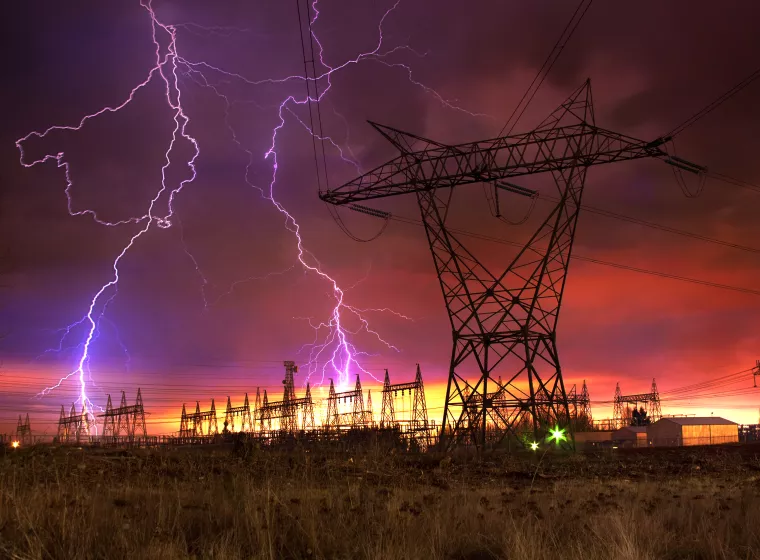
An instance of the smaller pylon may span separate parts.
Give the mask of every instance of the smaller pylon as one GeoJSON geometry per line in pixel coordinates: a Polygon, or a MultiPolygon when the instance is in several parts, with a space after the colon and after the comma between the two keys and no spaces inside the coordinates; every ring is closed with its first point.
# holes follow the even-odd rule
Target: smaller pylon
{"type": "Polygon", "coordinates": [[[365,417],[363,422],[365,426],[371,427],[374,425],[373,412],[371,393],[371,390],[368,390],[367,400],[366,404],[365,413],[365,417]]]}
{"type": "Polygon", "coordinates": [[[657,421],[662,418],[662,416],[660,400],[655,378],[653,378],[651,389],[651,400],[648,408],[650,409],[648,414],[651,422],[653,423],[657,421]]]}
{"type": "Polygon", "coordinates": [[[124,414],[128,406],[127,404],[125,392],[121,391],[121,401],[116,413],[116,426],[115,435],[119,436],[124,435],[129,436],[132,432],[132,428],[129,414],[124,414]]]}
{"type": "Polygon", "coordinates": [[[179,435],[180,438],[187,438],[193,436],[189,427],[188,416],[186,410],[186,406],[184,402],[182,408],[180,424],[179,435]]]}
{"type": "Polygon", "coordinates": [[[215,403],[214,399],[212,398],[211,408],[209,412],[209,416],[208,421],[209,421],[208,430],[208,435],[214,435],[218,434],[218,427],[215,403]]]}
{"type": "Polygon", "coordinates": [[[17,427],[15,436],[17,441],[24,445],[31,444],[33,441],[29,416],[28,412],[23,420],[21,415],[19,415],[17,427]]]}
{"type": "Polygon", "coordinates": [[[135,407],[132,412],[130,437],[133,438],[136,434],[141,433],[143,437],[147,437],[147,429],[143,401],[141,393],[141,388],[138,388],[135,407]]]}
{"type": "Polygon", "coordinates": [[[272,421],[270,408],[268,405],[268,398],[267,391],[268,390],[264,389],[263,398],[263,403],[261,408],[260,431],[271,431],[272,421]]]}
{"type": "Polygon", "coordinates": [[[622,393],[620,387],[619,382],[617,382],[614,396],[613,407],[613,418],[615,429],[623,428],[625,424],[625,412],[623,408],[622,397],[622,393]]]}
{"type": "Polygon", "coordinates": [[[252,431],[260,430],[263,422],[263,418],[261,417],[262,411],[262,405],[261,398],[260,389],[258,386],[256,389],[256,394],[254,403],[253,416],[253,426],[252,431]]]}
{"type": "Polygon", "coordinates": [[[113,438],[116,434],[116,420],[110,394],[108,394],[107,399],[107,404],[104,416],[102,436],[106,439],[113,438]]]}
{"type": "Polygon", "coordinates": [[[337,428],[339,424],[339,420],[337,406],[337,398],[333,380],[331,378],[327,402],[327,413],[325,423],[326,428],[337,428]]]}
{"type": "Polygon", "coordinates": [[[428,420],[423,380],[419,364],[416,364],[416,368],[414,396],[413,405],[412,428],[419,431],[427,432],[428,426],[428,420]]]}
{"type": "Polygon", "coordinates": [[[307,381],[304,405],[302,409],[302,430],[312,430],[315,428],[314,421],[314,413],[313,402],[309,383],[307,381]]]}
{"type": "Polygon", "coordinates": [[[388,428],[395,425],[395,414],[393,393],[392,393],[388,370],[386,368],[383,386],[382,395],[381,418],[381,428],[388,428]]]}
{"type": "Polygon", "coordinates": [[[195,412],[192,417],[193,426],[192,430],[194,435],[200,436],[204,436],[203,424],[199,402],[200,401],[196,401],[196,408],[195,412]]]}
{"type": "Polygon", "coordinates": [[[583,382],[581,393],[579,400],[579,414],[586,429],[589,429],[593,425],[593,421],[590,402],[590,397],[586,381],[585,379],[583,382]]]}
{"type": "Polygon", "coordinates": [[[252,419],[249,401],[248,393],[246,391],[244,400],[241,427],[241,432],[252,432],[253,430],[252,419]]]}
{"type": "Polygon", "coordinates": [[[83,403],[82,407],[82,411],[77,422],[76,438],[77,444],[84,443],[88,443],[90,434],[90,423],[89,416],[86,409],[86,407],[83,403]]]}
{"type": "Polygon", "coordinates": [[[65,412],[64,405],[61,405],[60,417],[59,418],[57,434],[57,439],[59,443],[64,443],[68,442],[69,438],[69,424],[66,417],[65,412]]]}
{"type": "Polygon", "coordinates": [[[357,374],[353,397],[353,407],[351,428],[359,428],[363,423],[365,419],[365,415],[363,395],[359,374],[357,374]]]}

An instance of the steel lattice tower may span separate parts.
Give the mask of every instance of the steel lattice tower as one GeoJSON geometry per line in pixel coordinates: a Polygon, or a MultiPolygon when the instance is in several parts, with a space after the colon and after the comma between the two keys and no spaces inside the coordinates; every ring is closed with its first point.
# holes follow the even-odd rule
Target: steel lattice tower
{"type": "Polygon", "coordinates": [[[543,438],[551,426],[570,427],[569,411],[556,342],[556,329],[587,170],[593,165],[654,157],[685,170],[700,174],[705,169],[669,155],[660,148],[668,139],[662,137],[650,143],[595,126],[590,84],[588,80],[533,131],[488,140],[449,146],[378,124],[370,123],[401,152],[394,159],[337,188],[319,193],[322,200],[337,205],[349,205],[372,199],[415,193],[451,323],[453,342],[440,442],[445,449],[460,444],[493,445],[512,434],[523,442],[523,427],[528,427],[536,439],[543,438]],[[504,271],[492,272],[445,226],[454,187],[478,183],[491,184],[496,194],[501,191],[534,196],[535,192],[506,182],[510,177],[550,173],[559,192],[560,200],[504,271]],[[499,372],[504,372],[505,382],[497,381],[499,372]]]}
{"type": "Polygon", "coordinates": [[[381,427],[386,428],[394,427],[396,424],[395,417],[394,396],[394,392],[391,387],[388,370],[386,368],[382,392],[381,421],[381,427]]]}
{"type": "Polygon", "coordinates": [[[16,440],[26,445],[32,443],[33,441],[29,415],[27,412],[24,420],[20,414],[18,420],[15,436],[16,440]]]}

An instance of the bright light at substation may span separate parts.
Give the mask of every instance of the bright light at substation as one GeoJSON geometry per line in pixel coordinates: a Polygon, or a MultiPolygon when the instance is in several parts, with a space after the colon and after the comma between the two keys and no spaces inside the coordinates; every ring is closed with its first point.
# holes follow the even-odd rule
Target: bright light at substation
{"type": "Polygon", "coordinates": [[[14,449],[19,447],[20,446],[20,442],[18,441],[13,441],[11,445],[14,449]]]}
{"type": "Polygon", "coordinates": [[[557,443],[566,439],[565,432],[565,430],[558,427],[556,427],[551,431],[551,435],[549,439],[553,439],[557,443]]]}

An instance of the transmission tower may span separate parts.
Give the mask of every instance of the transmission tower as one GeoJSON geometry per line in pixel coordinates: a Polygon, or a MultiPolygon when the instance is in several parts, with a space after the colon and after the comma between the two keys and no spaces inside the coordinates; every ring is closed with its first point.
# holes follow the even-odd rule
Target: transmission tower
{"type": "Polygon", "coordinates": [[[411,398],[411,409],[406,431],[410,439],[426,446],[429,444],[430,428],[428,420],[424,387],[420,368],[418,363],[414,381],[405,383],[391,384],[387,369],[386,371],[383,386],[383,405],[381,413],[381,426],[386,428],[398,426],[402,424],[395,418],[395,399],[399,397],[399,392],[402,399],[408,394],[411,398]]]}
{"type": "Polygon", "coordinates": [[[261,432],[267,431],[267,432],[271,431],[272,427],[272,418],[271,416],[272,412],[270,406],[269,406],[267,390],[264,388],[263,397],[263,401],[261,406],[258,410],[259,418],[259,428],[261,432]]]}
{"type": "Polygon", "coordinates": [[[579,400],[579,415],[588,430],[593,424],[593,419],[591,409],[591,402],[586,380],[583,381],[581,394],[579,400]]]}
{"type": "Polygon", "coordinates": [[[235,418],[241,418],[241,423],[240,432],[252,432],[252,416],[247,392],[245,394],[244,402],[242,406],[234,407],[232,406],[230,397],[228,396],[225,414],[225,419],[224,424],[227,430],[234,431],[235,423],[235,418]]]}
{"type": "Polygon", "coordinates": [[[23,445],[25,445],[33,443],[32,433],[31,428],[29,414],[27,413],[24,420],[20,414],[19,416],[16,430],[15,439],[23,445]]]}
{"type": "Polygon", "coordinates": [[[147,437],[147,429],[145,419],[145,414],[140,387],[138,390],[135,405],[127,405],[126,396],[123,390],[119,408],[113,408],[110,393],[108,396],[106,409],[104,413],[97,416],[104,418],[102,435],[104,440],[109,443],[116,443],[122,437],[131,443],[140,432],[143,437],[147,437]]]}
{"type": "Polygon", "coordinates": [[[667,137],[648,142],[596,127],[589,80],[532,132],[451,146],[378,124],[370,123],[399,150],[400,156],[337,188],[320,193],[321,199],[336,205],[347,205],[378,198],[415,192],[451,322],[453,341],[441,436],[442,446],[496,444],[510,434],[520,436],[519,427],[527,419],[535,439],[544,437],[552,426],[569,427],[569,411],[556,342],[556,329],[587,169],[593,165],[653,157],[659,158],[676,167],[699,174],[705,169],[667,154],[661,148],[667,137]],[[447,229],[446,222],[454,186],[484,182],[497,194],[501,191],[534,197],[535,192],[506,182],[510,177],[550,173],[560,194],[558,204],[505,269],[493,273],[447,229]],[[496,379],[497,369],[506,373],[506,383],[500,385],[496,379]],[[412,144],[422,143],[422,149],[415,151],[412,144]],[[500,403],[494,407],[493,396],[498,395],[500,403]],[[476,372],[474,384],[468,379],[476,372]]]}
{"type": "Polygon", "coordinates": [[[365,416],[362,423],[366,426],[371,427],[374,425],[373,410],[371,394],[371,390],[368,390],[368,392],[365,410],[365,416]]]}
{"type": "MultiPolygon", "coordinates": [[[[206,425],[205,432],[205,436],[212,436],[218,434],[218,420],[215,405],[215,400],[212,398],[210,410],[206,411],[201,411],[200,406],[198,401],[196,401],[196,409],[194,413],[186,416],[186,429],[189,435],[201,437],[204,436],[204,424],[206,425]]],[[[183,408],[184,411],[184,403],[183,408]]]]}
{"type": "Polygon", "coordinates": [[[339,425],[339,420],[337,402],[337,398],[333,380],[331,378],[327,402],[327,410],[325,422],[325,426],[329,429],[330,428],[338,429],[339,425]]]}
{"type": "Polygon", "coordinates": [[[253,415],[253,430],[251,431],[261,430],[261,412],[262,404],[260,390],[258,386],[256,389],[256,395],[254,404],[253,415]]]}
{"type": "Polygon", "coordinates": [[[381,428],[388,428],[396,425],[395,417],[394,398],[394,393],[391,387],[388,370],[386,368],[383,385],[382,394],[381,419],[381,428]]]}
{"type": "Polygon", "coordinates": [[[313,430],[315,427],[313,402],[309,383],[307,381],[304,403],[302,410],[302,430],[313,430]]]}
{"type": "Polygon", "coordinates": [[[89,416],[84,405],[83,405],[81,414],[76,412],[76,408],[74,402],[72,404],[69,415],[65,416],[64,407],[62,406],[58,424],[57,439],[60,443],[85,443],[89,442],[90,428],[90,423],[89,416]]]}
{"type": "Polygon", "coordinates": [[[327,402],[327,409],[326,426],[329,428],[337,428],[346,427],[352,429],[360,428],[366,425],[367,416],[364,404],[363,393],[359,375],[357,375],[354,389],[342,392],[335,392],[334,384],[332,380],[331,381],[327,402]],[[351,404],[351,412],[339,413],[339,402],[351,404]]]}
{"type": "Polygon", "coordinates": [[[293,433],[297,431],[298,427],[296,406],[294,374],[298,371],[294,361],[284,361],[285,373],[285,378],[283,381],[284,390],[281,411],[281,429],[289,433],[293,433]]]}
{"type": "Polygon", "coordinates": [[[657,390],[656,380],[653,378],[651,389],[651,399],[648,405],[649,414],[650,420],[653,423],[657,421],[662,418],[661,406],[658,389],[657,390]]]}
{"type": "Polygon", "coordinates": [[[613,420],[616,429],[626,426],[635,425],[634,419],[638,413],[634,414],[640,404],[646,406],[646,423],[653,423],[662,418],[661,405],[655,379],[653,380],[650,392],[630,395],[622,395],[619,384],[617,383],[614,399],[613,420]],[[629,407],[630,403],[634,405],[632,409],[629,407]]]}
{"type": "Polygon", "coordinates": [[[574,429],[577,425],[578,417],[578,398],[577,393],[576,386],[574,383],[568,392],[567,390],[567,397],[569,414],[570,418],[574,425],[574,429]]]}
{"type": "Polygon", "coordinates": [[[183,403],[180,422],[179,437],[182,438],[191,438],[196,436],[195,429],[195,424],[191,425],[190,422],[192,417],[187,414],[185,403],[183,403]]]}
{"type": "Polygon", "coordinates": [[[272,429],[272,420],[278,420],[278,430],[286,434],[295,434],[299,429],[299,414],[300,416],[302,429],[314,428],[313,411],[313,403],[309,384],[307,383],[306,397],[297,398],[295,392],[294,374],[298,371],[294,362],[287,360],[284,364],[286,370],[283,382],[284,389],[282,401],[269,401],[266,389],[264,393],[264,402],[259,411],[260,424],[263,431],[265,423],[268,431],[272,429]]]}

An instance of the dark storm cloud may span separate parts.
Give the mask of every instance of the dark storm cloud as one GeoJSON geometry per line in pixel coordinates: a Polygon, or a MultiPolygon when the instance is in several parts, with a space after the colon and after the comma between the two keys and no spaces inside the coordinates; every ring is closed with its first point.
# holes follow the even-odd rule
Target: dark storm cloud
{"type": "MultiPolygon", "coordinates": [[[[272,159],[264,160],[283,95],[304,95],[304,82],[253,85],[209,72],[213,85],[233,101],[231,106],[189,74],[179,78],[191,123],[188,129],[201,143],[197,177],[176,200],[177,227],[153,232],[124,259],[121,285],[108,313],[135,359],[161,365],[163,382],[173,382],[171,364],[303,358],[295,352],[314,337],[305,319],[326,320],[330,309],[329,285],[293,264],[297,249],[283,217],[262,197],[272,177],[272,159]]],[[[51,124],[76,124],[83,114],[120,101],[144,78],[154,59],[148,18],[137,2],[78,2],[52,5],[30,2],[12,6],[13,17],[3,18],[4,126],[0,132],[1,232],[15,265],[3,315],[13,334],[0,343],[7,358],[25,359],[56,343],[49,331],[80,317],[96,288],[109,278],[111,261],[135,226],[104,229],[88,218],[67,216],[63,172],[52,163],[23,170],[13,142],[31,130],[43,130],[51,124]]],[[[576,7],[566,2],[543,0],[534,2],[403,2],[385,19],[386,48],[409,45],[379,61],[366,60],[336,73],[321,109],[326,133],[343,146],[349,144],[364,170],[394,156],[392,147],[365,122],[369,119],[451,143],[496,135],[576,7]],[[435,96],[409,81],[404,63],[414,70],[413,77],[480,118],[444,106],[435,96]]],[[[517,129],[529,128],[545,116],[587,77],[591,77],[598,125],[644,138],[654,138],[672,128],[754,69],[760,53],[756,27],[760,9],[755,2],[594,3],[517,129]]],[[[688,381],[689,369],[706,371],[730,354],[737,363],[749,357],[751,342],[740,334],[752,328],[759,305],[753,298],[576,262],[571,270],[561,327],[566,372],[597,375],[602,394],[617,373],[630,375],[670,358],[672,385],[688,381]]],[[[299,222],[308,248],[345,287],[351,303],[364,308],[391,307],[416,319],[414,323],[376,312],[373,325],[403,352],[387,351],[369,336],[359,339],[368,351],[381,353],[371,363],[420,361],[445,372],[450,331],[422,228],[393,222],[374,243],[356,243],[343,234],[318,200],[311,140],[297,117],[308,123],[305,106],[284,113],[286,124],[278,133],[278,177],[274,193],[299,222]]],[[[150,86],[124,114],[99,117],[77,133],[61,133],[29,146],[30,152],[65,151],[72,168],[74,208],[95,207],[108,220],[141,212],[157,187],[171,120],[158,87],[150,86]]],[[[180,25],[178,43],[181,54],[257,80],[302,74],[303,66],[294,5],[286,2],[155,2],[158,15],[166,21],[218,27],[211,31],[180,25]]],[[[668,167],[658,161],[590,169],[585,196],[586,204],[747,245],[757,238],[757,194],[709,181],[701,198],[685,199],[668,167]]],[[[757,255],[711,245],[586,213],[579,222],[577,253],[751,288],[759,281],[757,255]]],[[[677,153],[715,170],[760,181],[754,124],[760,116],[757,83],[682,134],[677,153]]],[[[392,2],[325,2],[316,27],[330,65],[340,64],[377,45],[377,23],[392,2]]],[[[455,226],[511,240],[525,239],[551,206],[541,200],[524,227],[509,227],[488,217],[479,185],[456,193],[455,226]]],[[[328,146],[328,168],[332,187],[353,177],[357,171],[328,146]]],[[[378,220],[343,210],[340,215],[357,235],[370,238],[381,225],[378,220]]],[[[105,335],[92,370],[114,372],[119,346],[105,335]]],[[[462,238],[495,266],[504,263],[512,248],[462,238]]],[[[419,213],[413,200],[384,200],[372,205],[415,219],[419,213]]],[[[505,212],[516,218],[527,208],[507,198],[505,212]]],[[[170,180],[186,177],[187,169],[177,165],[169,170],[170,180]]],[[[544,181],[537,183],[546,194],[554,187],[544,181]]]]}

